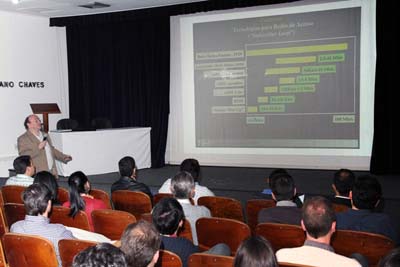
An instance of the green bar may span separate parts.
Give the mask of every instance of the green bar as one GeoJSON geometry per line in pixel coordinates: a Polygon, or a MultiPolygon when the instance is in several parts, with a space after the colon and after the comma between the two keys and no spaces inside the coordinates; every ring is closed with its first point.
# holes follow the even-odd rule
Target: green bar
{"type": "Polygon", "coordinates": [[[283,78],[279,78],[279,84],[294,84],[295,82],[295,77],[281,77],[283,78]]]}
{"type": "Polygon", "coordinates": [[[293,95],[286,95],[282,96],[271,96],[270,99],[270,103],[274,104],[278,104],[293,103],[295,102],[295,96],[293,95]]]}
{"type": "Polygon", "coordinates": [[[325,62],[343,62],[345,59],[345,54],[343,53],[337,53],[335,54],[329,54],[319,55],[318,58],[318,62],[324,63],[325,62]]]}
{"type": "Polygon", "coordinates": [[[264,96],[262,97],[258,97],[257,100],[258,103],[268,103],[268,96],[264,96]]]}
{"type": "Polygon", "coordinates": [[[247,108],[247,112],[250,113],[254,113],[258,112],[258,107],[256,106],[248,106],[247,108]]]}
{"type": "Polygon", "coordinates": [[[284,85],[280,86],[280,93],[302,93],[315,92],[315,85],[313,84],[303,84],[305,85],[299,84],[295,84],[297,85],[284,85]]]}
{"type": "Polygon", "coordinates": [[[300,72],[300,67],[288,67],[286,68],[267,68],[265,71],[265,75],[285,74],[301,73],[300,72]]]}
{"type": "Polygon", "coordinates": [[[320,75],[301,75],[296,77],[296,83],[300,84],[309,83],[319,83],[320,81],[320,75]]]}
{"type": "Polygon", "coordinates": [[[259,116],[255,117],[246,117],[246,124],[265,124],[265,117],[262,117],[259,116]]]}
{"type": "Polygon", "coordinates": [[[259,107],[259,111],[262,112],[285,112],[285,105],[260,105],[259,107]]]}
{"type": "Polygon", "coordinates": [[[320,45],[302,46],[293,47],[277,48],[263,49],[251,50],[247,50],[246,53],[247,56],[263,56],[272,55],[287,54],[308,53],[313,52],[336,51],[347,50],[348,48],[348,44],[346,43],[339,43],[335,44],[320,45]]]}
{"type": "Polygon", "coordinates": [[[305,63],[309,63],[316,62],[316,56],[308,56],[304,57],[292,57],[280,58],[276,58],[276,64],[288,64],[305,63]]]}
{"type": "Polygon", "coordinates": [[[355,115],[334,115],[333,118],[333,123],[355,123],[355,115]]]}
{"type": "Polygon", "coordinates": [[[264,87],[264,93],[277,93],[278,91],[278,86],[268,86],[264,87]]]}
{"type": "Polygon", "coordinates": [[[323,65],[319,66],[306,66],[302,67],[302,74],[306,74],[323,73],[336,73],[336,65],[323,65]]]}

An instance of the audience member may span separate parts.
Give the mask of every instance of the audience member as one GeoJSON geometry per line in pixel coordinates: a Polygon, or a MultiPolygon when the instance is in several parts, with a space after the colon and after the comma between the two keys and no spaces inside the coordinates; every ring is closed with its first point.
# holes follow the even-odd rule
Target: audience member
{"type": "Polygon", "coordinates": [[[400,267],[400,248],[398,247],[389,252],[386,256],[381,259],[378,265],[380,267],[400,267]]]}
{"type": "Polygon", "coordinates": [[[185,217],[187,218],[190,223],[192,232],[193,242],[196,246],[198,244],[196,228],[196,222],[198,218],[205,217],[211,217],[211,212],[207,207],[203,206],[192,205],[190,199],[194,197],[195,191],[195,185],[194,180],[190,173],[183,171],[181,171],[172,178],[171,183],[171,190],[174,196],[183,207],[185,217]]]}
{"type": "Polygon", "coordinates": [[[301,211],[293,201],[296,194],[296,189],[293,178],[288,174],[281,174],[279,175],[275,175],[270,181],[272,193],[272,198],[277,202],[275,207],[263,209],[259,212],[258,217],[258,222],[261,223],[267,222],[289,224],[293,224],[300,225],[301,217],[301,211]]]}
{"type": "MultiPolygon", "coordinates": [[[[214,196],[214,193],[209,189],[205,186],[200,185],[201,179],[201,174],[200,165],[198,161],[196,159],[188,158],[183,161],[180,165],[180,171],[184,171],[189,172],[192,176],[194,180],[195,184],[195,193],[193,197],[195,204],[197,204],[197,200],[201,197],[206,196],[214,196]]],[[[164,182],[164,184],[159,188],[159,193],[172,193],[171,188],[171,177],[164,182]]]]}
{"type": "Polygon", "coordinates": [[[51,201],[52,195],[50,191],[46,186],[39,184],[32,184],[24,191],[22,196],[26,212],[25,219],[17,222],[12,225],[10,229],[10,232],[25,234],[36,235],[49,239],[53,244],[55,248],[57,257],[61,267],[61,261],[59,257],[58,241],[62,239],[75,239],[71,231],[67,230],[62,224],[53,224],[49,223],[49,215],[52,206],[51,201]]]}
{"type": "Polygon", "coordinates": [[[349,194],[353,187],[355,180],[355,176],[353,172],[351,170],[347,169],[341,169],[335,172],[333,181],[332,188],[335,194],[336,195],[331,198],[332,203],[344,205],[351,207],[351,201],[349,195],[349,194]]]}
{"type": "Polygon", "coordinates": [[[382,195],[382,191],[381,186],[376,177],[367,175],[358,178],[355,183],[352,190],[350,193],[350,197],[352,201],[352,209],[337,214],[337,229],[342,229],[360,231],[375,233],[385,235],[397,243],[398,243],[398,237],[395,229],[388,215],[381,213],[373,212],[374,209],[378,204],[382,195]]]}
{"type": "Polygon", "coordinates": [[[279,267],[277,262],[276,257],[270,243],[266,239],[261,236],[251,236],[242,242],[237,251],[234,261],[234,267],[279,267]]]}
{"type": "Polygon", "coordinates": [[[35,173],[35,168],[33,164],[30,156],[26,155],[23,155],[16,158],[13,163],[13,166],[17,176],[13,176],[7,179],[7,180],[4,185],[14,185],[23,186],[27,187],[33,183],[33,179],[32,177],[35,173]]]}
{"type": "Polygon", "coordinates": [[[101,243],[94,246],[87,248],[83,250],[78,254],[74,258],[72,267],[128,267],[126,262],[124,253],[118,248],[108,243],[101,243]]]}
{"type": "Polygon", "coordinates": [[[161,240],[159,233],[152,224],[143,220],[131,224],[127,227],[122,235],[121,240],[121,250],[125,253],[128,267],[153,267],[157,263],[159,256],[159,252],[161,240]]]}
{"type": "Polygon", "coordinates": [[[34,183],[37,183],[45,185],[50,191],[52,195],[52,205],[60,205],[58,198],[58,189],[59,187],[56,178],[50,172],[46,171],[41,171],[36,174],[34,178],[34,183]]]}
{"type": "Polygon", "coordinates": [[[127,156],[123,158],[118,162],[120,177],[117,181],[112,184],[111,188],[111,192],[118,190],[126,190],[143,192],[149,196],[152,201],[153,196],[149,188],[146,184],[137,181],[136,172],[136,166],[135,161],[131,156],[127,156]]]}
{"type": "Polygon", "coordinates": [[[90,184],[88,178],[82,171],[78,171],[71,174],[68,180],[69,192],[69,201],[64,203],[63,202],[63,206],[71,208],[69,215],[71,217],[75,217],[79,210],[83,210],[87,215],[91,229],[93,230],[93,226],[91,214],[93,210],[100,209],[107,209],[106,204],[102,200],[94,199],[94,197],[89,194],[90,188],[90,184]]]}
{"type": "Polygon", "coordinates": [[[20,155],[27,155],[31,156],[34,165],[37,171],[49,171],[57,177],[58,177],[55,161],[56,160],[66,163],[72,160],[72,157],[64,154],[55,148],[52,143],[50,136],[42,132],[42,125],[40,120],[37,115],[32,114],[27,117],[24,122],[24,126],[26,130],[26,132],[20,136],[19,136],[17,141],[18,145],[18,150],[20,155]]]}
{"type": "Polygon", "coordinates": [[[334,253],[334,249],[330,246],[331,236],[335,232],[336,224],[336,220],[335,213],[329,200],[322,197],[314,197],[314,198],[307,200],[302,210],[302,218],[301,225],[306,234],[306,241],[302,247],[280,249],[276,254],[278,261],[308,265],[319,267],[344,267],[361,266],[359,262],[353,259],[334,253]]]}
{"type": "MultiPolygon", "coordinates": [[[[182,227],[185,216],[181,205],[175,198],[163,198],[157,203],[153,209],[152,214],[153,223],[160,233],[162,242],[161,244],[161,248],[176,253],[181,259],[184,267],[188,266],[188,259],[190,255],[199,251],[199,247],[194,245],[190,240],[177,236],[180,227],[182,227]]],[[[216,245],[204,253],[229,256],[231,252],[229,248],[226,244],[221,243],[216,245]]]]}

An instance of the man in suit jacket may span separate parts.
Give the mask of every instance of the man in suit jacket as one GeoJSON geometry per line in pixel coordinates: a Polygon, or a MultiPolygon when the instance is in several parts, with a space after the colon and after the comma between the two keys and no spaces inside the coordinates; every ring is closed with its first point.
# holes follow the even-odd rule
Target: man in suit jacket
{"type": "Polygon", "coordinates": [[[64,154],[55,148],[54,147],[49,136],[41,131],[41,127],[42,127],[40,119],[34,114],[27,117],[24,122],[24,125],[27,131],[25,133],[18,137],[17,144],[18,142],[18,147],[19,155],[29,155],[32,160],[37,172],[44,171],[49,171],[57,177],[58,176],[55,163],[55,159],[66,163],[72,160],[71,156],[64,154]]]}
{"type": "Polygon", "coordinates": [[[258,223],[266,223],[264,222],[289,224],[300,225],[301,217],[301,211],[293,200],[296,195],[296,189],[295,184],[293,179],[290,175],[286,173],[282,173],[271,178],[270,182],[272,193],[272,198],[277,202],[275,207],[262,209],[258,215],[258,223]]]}

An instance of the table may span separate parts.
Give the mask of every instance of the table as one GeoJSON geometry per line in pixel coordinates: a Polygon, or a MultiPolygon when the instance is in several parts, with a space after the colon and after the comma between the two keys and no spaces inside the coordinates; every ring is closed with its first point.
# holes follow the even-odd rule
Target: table
{"type": "Polygon", "coordinates": [[[84,172],[87,175],[91,175],[118,172],[118,161],[125,156],[132,156],[135,160],[138,169],[147,168],[151,167],[150,133],[151,128],[148,127],[144,128],[121,128],[90,131],[50,131],[50,135],[54,146],[65,154],[71,155],[73,160],[65,164],[56,160],[57,169],[60,176],[68,176],[72,173],[79,170],[84,172]]]}

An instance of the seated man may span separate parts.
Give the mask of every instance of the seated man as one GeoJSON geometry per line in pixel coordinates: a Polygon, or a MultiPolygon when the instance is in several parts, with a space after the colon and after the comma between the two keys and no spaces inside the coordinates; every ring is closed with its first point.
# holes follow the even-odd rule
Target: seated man
{"type": "Polygon", "coordinates": [[[11,177],[6,181],[5,185],[13,185],[24,186],[26,187],[32,184],[34,180],[32,177],[35,173],[35,168],[32,161],[30,156],[26,155],[23,155],[16,158],[13,163],[13,166],[16,172],[16,176],[11,177]]]}
{"type": "Polygon", "coordinates": [[[136,166],[135,161],[131,156],[127,156],[118,161],[119,171],[121,176],[119,180],[113,183],[111,187],[111,192],[118,190],[126,190],[143,192],[149,196],[152,201],[153,196],[149,188],[146,184],[137,181],[136,172],[136,166]]]}
{"type": "Polygon", "coordinates": [[[49,239],[53,243],[60,266],[61,266],[61,261],[59,257],[58,241],[62,239],[75,239],[71,231],[70,231],[64,226],[60,224],[53,224],[49,223],[49,214],[51,210],[52,204],[51,202],[52,194],[46,186],[39,184],[32,184],[22,194],[26,212],[25,219],[17,222],[12,225],[10,229],[10,232],[25,234],[36,235],[49,239]]]}
{"type": "Polygon", "coordinates": [[[315,197],[306,201],[302,210],[302,218],[301,225],[306,234],[306,241],[302,247],[281,249],[276,252],[278,262],[286,262],[313,266],[318,267],[352,267],[361,266],[359,262],[355,260],[335,253],[333,249],[330,245],[331,237],[335,231],[336,225],[336,217],[330,201],[322,197],[315,197]]]}
{"type": "Polygon", "coordinates": [[[127,266],[132,267],[153,267],[157,263],[159,256],[159,252],[161,240],[160,234],[158,232],[152,224],[143,220],[138,221],[138,222],[130,224],[125,230],[121,238],[121,250],[125,253],[125,257],[127,262],[127,266]]]}
{"type": "Polygon", "coordinates": [[[258,223],[270,222],[275,223],[291,224],[300,225],[301,217],[301,211],[293,201],[296,194],[296,189],[293,178],[288,174],[280,174],[271,179],[270,183],[272,192],[272,198],[277,202],[275,207],[263,209],[259,212],[258,217],[258,223]]]}
{"type": "MultiPolygon", "coordinates": [[[[169,250],[177,254],[181,259],[184,267],[188,266],[188,259],[191,254],[198,252],[200,252],[199,247],[194,245],[190,240],[182,237],[177,237],[178,231],[183,226],[184,215],[182,207],[176,199],[172,198],[162,198],[153,209],[152,214],[153,223],[160,233],[162,242],[161,245],[161,249],[169,250]]],[[[221,243],[216,245],[204,253],[229,256],[231,252],[226,244],[221,243]]]]}
{"type": "Polygon", "coordinates": [[[350,191],[350,197],[352,201],[352,209],[337,214],[337,229],[341,229],[361,231],[375,233],[384,235],[388,237],[398,244],[398,238],[397,233],[388,215],[381,213],[373,212],[373,210],[378,204],[382,195],[382,191],[381,186],[376,178],[372,176],[366,175],[358,178],[353,187],[352,191],[350,191]]]}
{"type": "Polygon", "coordinates": [[[196,222],[198,218],[205,217],[211,217],[211,212],[207,207],[203,206],[192,205],[190,199],[194,197],[195,191],[195,184],[193,179],[190,173],[183,171],[177,174],[172,178],[171,183],[171,191],[173,192],[174,196],[183,207],[185,217],[187,218],[190,223],[192,232],[193,242],[196,246],[198,244],[197,237],[196,226],[196,222]]]}
{"type": "MultiPolygon", "coordinates": [[[[196,205],[198,199],[203,196],[214,196],[214,193],[206,187],[199,184],[200,180],[200,167],[199,162],[195,159],[188,158],[183,161],[180,166],[180,171],[184,171],[189,172],[192,176],[195,182],[195,193],[193,198],[196,205]]],[[[164,184],[159,188],[159,193],[172,193],[171,190],[171,177],[164,182],[164,184]]]]}
{"type": "Polygon", "coordinates": [[[74,258],[72,267],[103,267],[107,266],[118,267],[128,267],[125,259],[125,255],[120,249],[115,246],[108,243],[100,243],[96,245],[83,250],[78,254],[74,258]]]}
{"type": "Polygon", "coordinates": [[[349,195],[350,191],[351,191],[355,181],[355,176],[353,172],[351,170],[347,169],[341,169],[335,172],[333,181],[332,188],[336,195],[331,198],[332,203],[338,204],[345,205],[351,208],[351,201],[349,195]]]}

